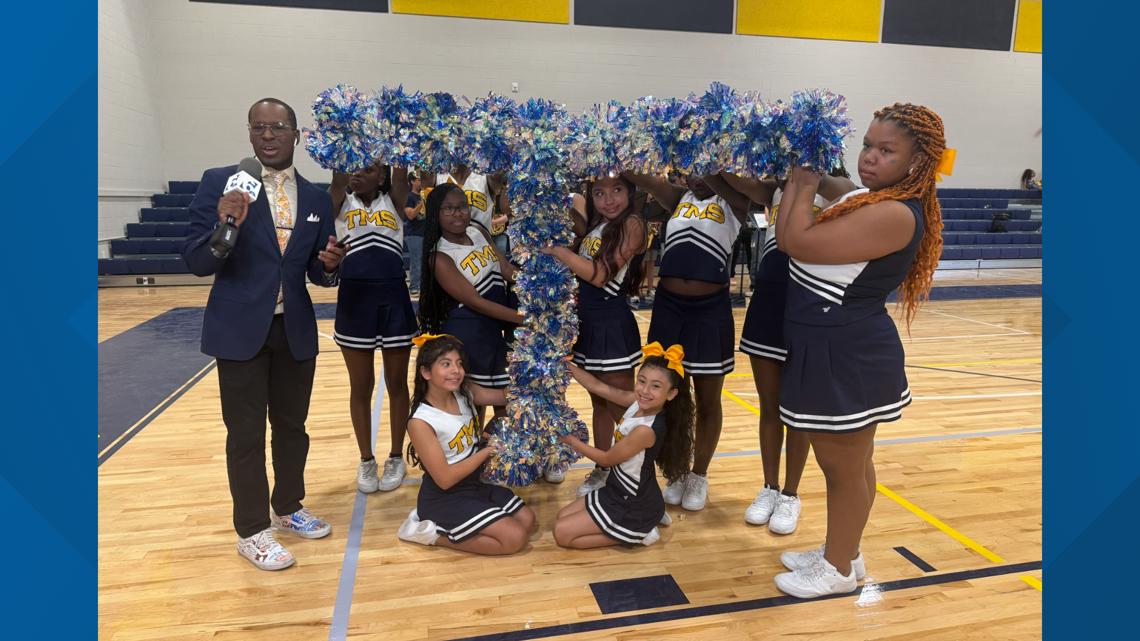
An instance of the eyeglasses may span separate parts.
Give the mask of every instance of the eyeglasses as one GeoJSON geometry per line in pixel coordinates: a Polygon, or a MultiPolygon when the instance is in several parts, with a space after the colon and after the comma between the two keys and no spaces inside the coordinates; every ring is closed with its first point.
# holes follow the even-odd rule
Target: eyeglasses
{"type": "Polygon", "coordinates": [[[444,205],[440,207],[440,211],[441,215],[456,215],[465,214],[470,212],[470,204],[461,204],[463,205],[450,206],[444,205]]]}
{"type": "Polygon", "coordinates": [[[290,124],[283,122],[263,123],[265,122],[255,122],[247,125],[250,132],[255,135],[263,135],[266,131],[270,131],[276,137],[282,137],[295,130],[290,124]]]}

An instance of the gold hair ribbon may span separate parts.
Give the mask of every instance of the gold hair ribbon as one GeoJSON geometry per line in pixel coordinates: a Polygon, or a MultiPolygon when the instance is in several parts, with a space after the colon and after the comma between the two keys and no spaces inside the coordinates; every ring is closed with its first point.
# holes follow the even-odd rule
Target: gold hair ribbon
{"type": "Polygon", "coordinates": [[[645,345],[642,349],[643,355],[647,357],[663,357],[667,362],[667,367],[675,371],[682,377],[684,377],[684,369],[682,364],[682,360],[684,356],[684,351],[681,345],[675,344],[665,350],[658,341],[645,345]]]}
{"type": "Polygon", "coordinates": [[[956,158],[956,149],[947,147],[945,148],[936,168],[936,182],[940,182],[943,175],[948,176],[952,175],[956,158]]]}
{"type": "Polygon", "coordinates": [[[449,335],[445,334],[438,335],[427,333],[425,333],[412,338],[412,342],[417,348],[421,348],[426,342],[440,338],[449,335]]]}

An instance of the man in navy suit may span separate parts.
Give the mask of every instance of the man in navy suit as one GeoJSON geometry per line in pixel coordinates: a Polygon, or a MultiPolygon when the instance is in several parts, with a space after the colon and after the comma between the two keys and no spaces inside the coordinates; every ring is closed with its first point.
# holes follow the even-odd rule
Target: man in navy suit
{"type": "Polygon", "coordinates": [[[239,553],[260,569],[277,570],[293,565],[294,558],[274,537],[274,529],[307,538],[321,538],[331,533],[331,526],[304,508],[304,469],[310,442],[305,430],[318,350],[315,314],[304,279],[325,287],[338,284],[337,269],[346,249],[336,246],[333,209],[328,193],[305,180],[293,167],[294,149],[301,139],[293,109],[279,99],[267,98],[256,102],[248,112],[249,138],[256,156],[263,166],[261,191],[255,201],[239,190],[222,195],[228,178],[238,170],[233,166],[206,170],[191,205],[191,229],[181,252],[194,275],[215,277],[205,312],[201,350],[217,360],[223,420],[227,428],[226,460],[239,553]],[[218,259],[209,249],[212,232],[230,216],[241,232],[229,256],[218,259]],[[265,467],[265,420],[269,418],[275,483],[271,497],[265,467]]]}

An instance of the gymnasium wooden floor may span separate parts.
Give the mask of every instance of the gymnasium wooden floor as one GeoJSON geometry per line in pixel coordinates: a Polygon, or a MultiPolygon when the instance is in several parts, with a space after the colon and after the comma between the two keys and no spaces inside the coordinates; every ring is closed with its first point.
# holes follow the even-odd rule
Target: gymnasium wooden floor
{"type": "MultiPolygon", "coordinates": [[[[876,456],[880,489],[863,544],[869,576],[861,595],[811,602],[782,598],[772,582],[781,550],[813,548],[823,540],[825,525],[824,482],[812,460],[801,486],[803,513],[798,531],[783,538],[744,523],[743,514],[760,485],[756,396],[746,356],[725,383],[723,436],[710,473],[710,504],[697,514],[670,506],[674,522],[652,548],[568,552],[557,547],[548,528],[558,508],[572,499],[586,469],[571,470],[562,486],[540,484],[520,491],[544,526],[528,550],[511,558],[482,558],[400,542],[395,529],[415,503],[419,471],[397,491],[364,496],[355,490],[356,451],[348,418],[348,379],[328,320],[318,322],[323,335],[308,425],[311,438],[306,505],[335,525],[331,537],[315,541],[282,538],[298,559],[297,566],[276,574],[257,570],[235,554],[216,375],[212,368],[99,466],[99,587],[100,639],[111,640],[405,639],[530,638],[603,639],[1033,639],[1041,637],[1041,392],[1041,298],[1006,298],[930,303],[920,312],[909,337],[903,334],[914,401],[900,421],[880,427],[876,456]],[[671,574],[689,604],[602,615],[589,584],[671,574]]],[[[100,342],[173,308],[204,306],[208,287],[104,289],[100,291],[100,342]]],[[[1040,269],[993,272],[980,282],[975,272],[939,276],[939,285],[1040,283],[1040,269]]],[[[388,451],[387,408],[379,425],[378,454],[388,451]]],[[[572,385],[571,402],[588,417],[588,396],[572,385]]],[[[313,289],[315,301],[335,302],[335,291],[313,289]]],[[[643,335],[648,325],[648,311],[638,313],[643,335]]],[[[744,309],[736,310],[736,325],[741,329],[744,309]]]]}

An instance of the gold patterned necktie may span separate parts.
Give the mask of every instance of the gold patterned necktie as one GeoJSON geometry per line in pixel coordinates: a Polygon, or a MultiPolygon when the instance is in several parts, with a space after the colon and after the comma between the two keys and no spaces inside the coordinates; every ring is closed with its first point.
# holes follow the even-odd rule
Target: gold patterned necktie
{"type": "Polygon", "coordinates": [[[290,201],[284,186],[287,175],[284,171],[273,174],[275,185],[275,226],[280,252],[284,253],[293,229],[293,219],[290,201]]]}

